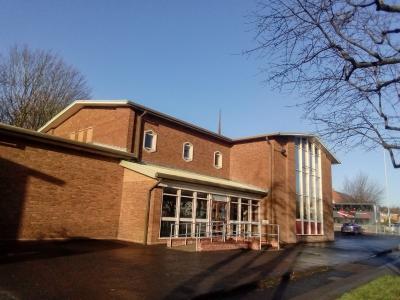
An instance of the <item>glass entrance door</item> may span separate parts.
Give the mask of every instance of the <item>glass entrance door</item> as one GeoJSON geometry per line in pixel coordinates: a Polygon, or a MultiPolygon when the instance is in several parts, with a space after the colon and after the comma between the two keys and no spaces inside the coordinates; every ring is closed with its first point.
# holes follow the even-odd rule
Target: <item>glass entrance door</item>
{"type": "Polygon", "coordinates": [[[228,200],[226,196],[216,195],[212,195],[211,200],[211,229],[213,233],[213,236],[218,236],[222,235],[223,230],[224,226],[227,222],[228,200]]]}

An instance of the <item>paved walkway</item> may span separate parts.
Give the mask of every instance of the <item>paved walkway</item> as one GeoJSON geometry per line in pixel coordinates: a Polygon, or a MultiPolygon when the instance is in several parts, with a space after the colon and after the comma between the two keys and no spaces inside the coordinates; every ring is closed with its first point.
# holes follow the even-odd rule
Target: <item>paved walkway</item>
{"type": "MultiPolygon", "coordinates": [[[[309,292],[322,284],[328,284],[340,276],[344,277],[357,271],[351,268],[353,262],[367,259],[375,253],[397,246],[400,242],[398,237],[365,237],[338,237],[334,243],[324,243],[293,246],[279,252],[247,251],[240,250],[204,253],[184,252],[168,249],[163,246],[144,246],[122,242],[89,240],[36,244],[0,245],[0,299],[176,299],[201,298],[248,298],[261,296],[273,299],[293,297],[293,290],[298,289],[294,296],[309,292]],[[340,270],[334,273],[336,266],[350,266],[349,270],[340,270]],[[294,283],[302,282],[301,286],[297,287],[294,283]]],[[[365,264],[365,268],[372,266],[365,264]]],[[[362,264],[356,267],[363,268],[362,264]]]]}

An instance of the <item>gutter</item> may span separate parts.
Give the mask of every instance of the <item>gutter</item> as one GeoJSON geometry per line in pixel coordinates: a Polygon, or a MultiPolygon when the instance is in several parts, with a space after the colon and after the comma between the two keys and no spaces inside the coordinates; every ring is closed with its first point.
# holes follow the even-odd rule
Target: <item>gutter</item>
{"type": "Polygon", "coordinates": [[[144,245],[148,245],[148,229],[149,225],[150,211],[151,195],[153,190],[161,183],[161,179],[158,179],[156,183],[149,189],[147,195],[147,199],[145,213],[145,218],[144,237],[144,245]]]}

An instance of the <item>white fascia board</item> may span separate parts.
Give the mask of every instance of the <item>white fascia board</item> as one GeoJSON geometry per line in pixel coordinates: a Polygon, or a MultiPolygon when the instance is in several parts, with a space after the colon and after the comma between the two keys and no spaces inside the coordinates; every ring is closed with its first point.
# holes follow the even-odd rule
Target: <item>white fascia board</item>
{"type": "Polygon", "coordinates": [[[130,104],[128,100],[76,100],[69,105],[40,128],[39,127],[38,132],[42,132],[49,129],[51,125],[52,125],[56,122],[60,123],[66,120],[84,106],[105,106],[126,105],[130,104]]]}
{"type": "Polygon", "coordinates": [[[263,194],[267,194],[268,190],[238,182],[220,178],[199,174],[183,170],[177,169],[173,169],[159,166],[155,165],[147,165],[133,162],[125,161],[121,161],[120,165],[128,169],[135,171],[151,178],[158,179],[162,178],[193,182],[200,184],[207,185],[217,186],[222,187],[226,189],[232,189],[243,190],[252,193],[263,194]]]}

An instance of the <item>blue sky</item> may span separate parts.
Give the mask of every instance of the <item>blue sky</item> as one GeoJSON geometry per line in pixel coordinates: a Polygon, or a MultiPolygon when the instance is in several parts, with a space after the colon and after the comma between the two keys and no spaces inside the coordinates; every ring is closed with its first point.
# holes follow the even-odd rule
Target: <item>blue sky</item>
{"type": "MultiPolygon", "coordinates": [[[[260,70],[264,62],[256,58],[241,55],[242,51],[254,46],[252,27],[247,17],[255,7],[255,0],[192,1],[188,0],[174,1],[27,1],[0,1],[0,52],[15,44],[26,44],[35,48],[51,49],[80,70],[87,78],[94,99],[129,99],[209,129],[216,130],[218,110],[222,109],[224,134],[231,138],[278,131],[314,131],[313,126],[301,118],[303,112],[293,105],[302,100],[301,95],[274,90],[264,82],[264,75],[260,70]]],[[[335,153],[343,163],[333,167],[333,186],[340,190],[344,177],[352,177],[361,171],[366,173],[374,180],[384,185],[383,150],[367,152],[361,149],[353,149],[348,152],[335,153]]],[[[394,170],[388,162],[388,203],[400,205],[400,170],[394,170]]]]}

